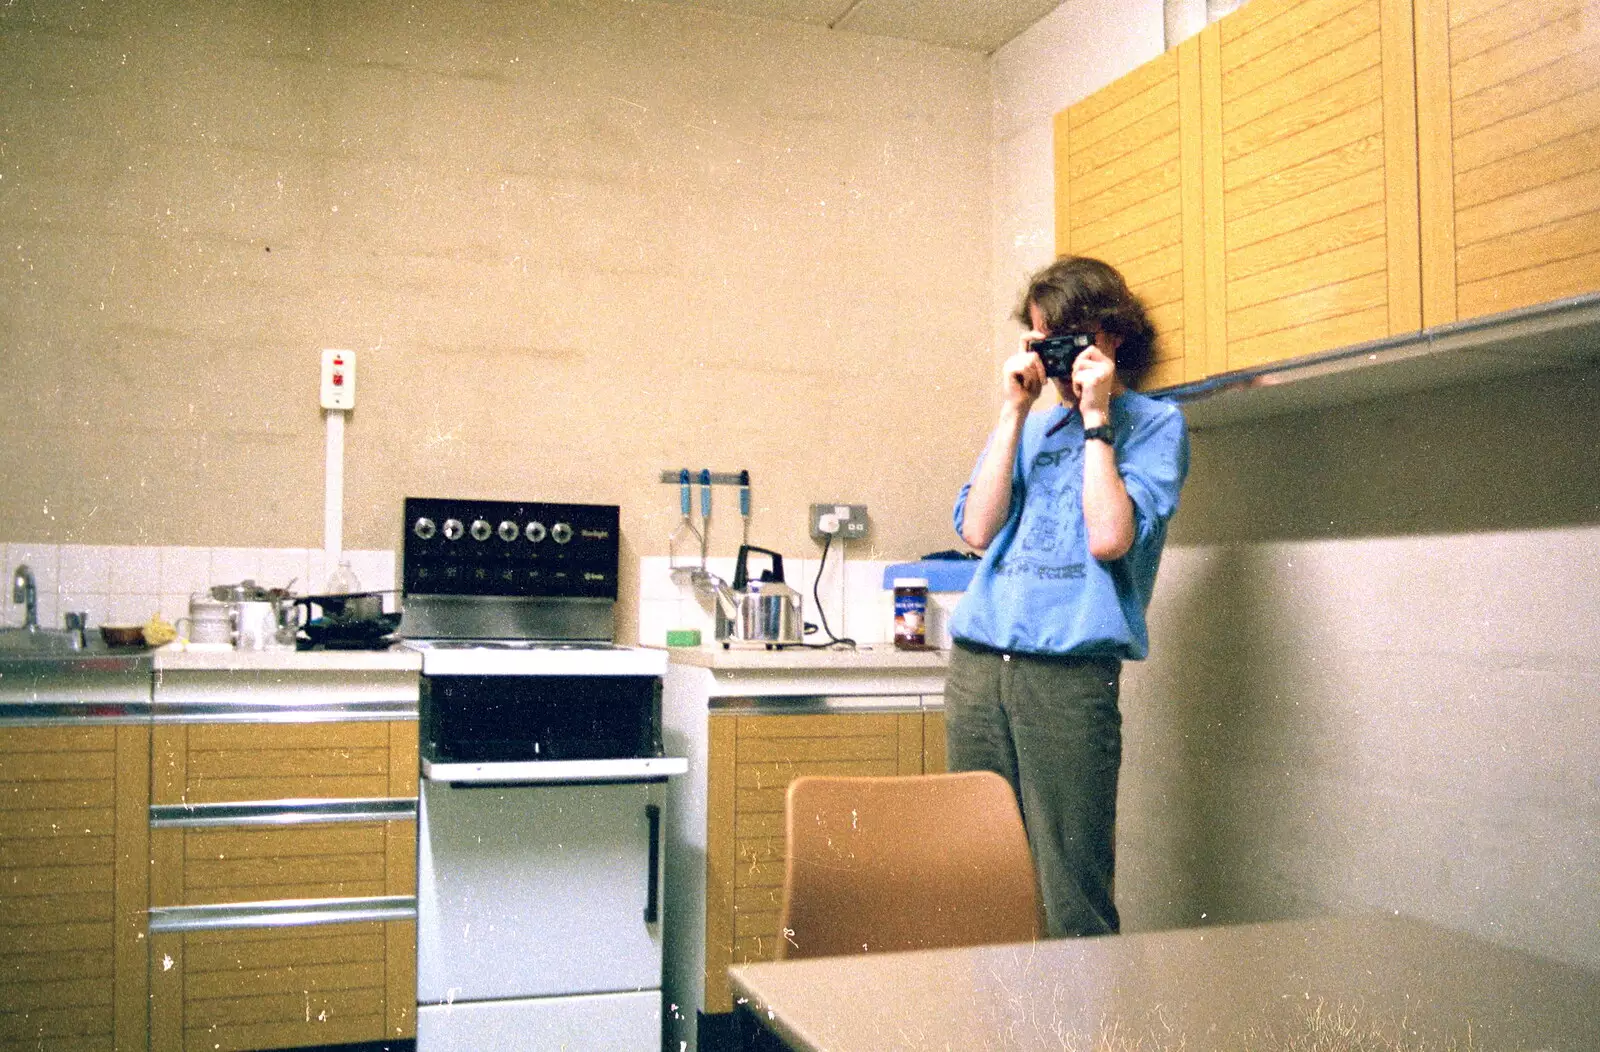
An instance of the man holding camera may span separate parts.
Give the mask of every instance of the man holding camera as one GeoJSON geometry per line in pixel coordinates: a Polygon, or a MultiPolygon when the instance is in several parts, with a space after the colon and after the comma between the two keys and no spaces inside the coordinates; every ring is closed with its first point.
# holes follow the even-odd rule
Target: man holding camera
{"type": "Polygon", "coordinates": [[[1031,278],[1017,318],[1031,330],[1002,368],[1003,400],[996,429],[954,508],[955,527],[965,541],[985,554],[950,626],[954,640],[945,693],[949,769],[994,771],[1009,779],[1019,800],[1041,885],[1050,936],[1113,933],[1121,927],[1113,896],[1116,791],[1121,757],[1121,720],[1117,701],[1122,660],[1142,660],[1148,652],[1145,618],[1166,534],[1188,467],[1187,428],[1177,407],[1130,391],[1153,361],[1153,331],[1143,309],[1115,269],[1097,259],[1065,256],[1031,278]],[[1054,384],[1061,404],[1031,413],[1047,382],[1054,384]]]}

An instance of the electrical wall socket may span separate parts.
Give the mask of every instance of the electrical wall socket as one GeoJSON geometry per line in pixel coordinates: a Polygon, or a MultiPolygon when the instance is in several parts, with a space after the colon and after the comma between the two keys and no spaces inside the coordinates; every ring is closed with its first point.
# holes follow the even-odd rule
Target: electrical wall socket
{"type": "Polygon", "coordinates": [[[858,540],[868,536],[867,506],[832,503],[810,505],[810,534],[813,539],[822,540],[832,537],[842,540],[858,540]]]}

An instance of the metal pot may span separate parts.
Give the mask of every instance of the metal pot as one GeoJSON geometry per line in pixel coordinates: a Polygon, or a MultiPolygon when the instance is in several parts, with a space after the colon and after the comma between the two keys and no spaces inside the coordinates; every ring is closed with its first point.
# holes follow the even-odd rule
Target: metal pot
{"type": "Polygon", "coordinates": [[[210,590],[211,597],[216,601],[233,604],[244,602],[271,601],[275,590],[261,587],[252,579],[246,579],[238,583],[212,586],[210,590]]]}

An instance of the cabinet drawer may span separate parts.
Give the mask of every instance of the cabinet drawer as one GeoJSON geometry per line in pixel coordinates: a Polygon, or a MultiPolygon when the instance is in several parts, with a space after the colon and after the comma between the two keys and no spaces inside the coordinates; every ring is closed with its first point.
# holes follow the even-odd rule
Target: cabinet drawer
{"type": "Polygon", "coordinates": [[[159,933],[152,936],[153,968],[151,1018],[152,1047],[215,1052],[377,1041],[414,1033],[414,922],[364,922],[300,928],[274,928],[159,933]]]}
{"type": "Polygon", "coordinates": [[[346,898],[415,894],[415,820],[394,821],[227,828],[160,828],[152,831],[152,905],[157,907],[312,898],[346,898]]]}
{"type": "Polygon", "coordinates": [[[324,799],[415,797],[417,784],[417,722],[407,721],[276,724],[203,724],[160,726],[155,729],[153,802],[160,805],[319,798],[324,799]]]}

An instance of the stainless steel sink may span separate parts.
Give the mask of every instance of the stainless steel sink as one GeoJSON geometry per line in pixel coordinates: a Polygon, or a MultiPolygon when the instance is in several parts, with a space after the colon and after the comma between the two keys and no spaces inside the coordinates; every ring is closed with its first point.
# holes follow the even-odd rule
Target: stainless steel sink
{"type": "Polygon", "coordinates": [[[59,629],[51,629],[31,626],[0,628],[0,654],[45,654],[78,651],[83,648],[83,640],[79,632],[59,629]]]}
{"type": "MultiPolygon", "coordinates": [[[[122,653],[95,644],[83,649],[15,649],[16,644],[8,639],[9,650],[0,646],[0,727],[13,720],[50,723],[57,721],[122,722],[150,717],[154,659],[148,651],[122,653]]],[[[19,635],[18,629],[0,629],[0,639],[19,635]]],[[[48,633],[57,636],[69,634],[57,631],[48,633]]]]}

